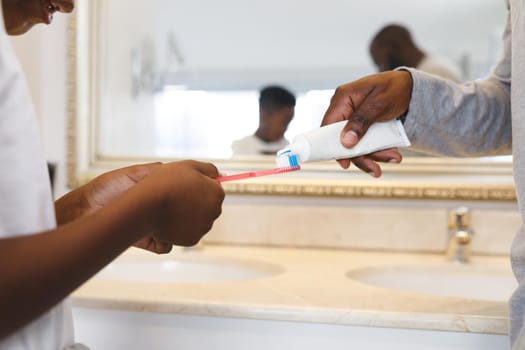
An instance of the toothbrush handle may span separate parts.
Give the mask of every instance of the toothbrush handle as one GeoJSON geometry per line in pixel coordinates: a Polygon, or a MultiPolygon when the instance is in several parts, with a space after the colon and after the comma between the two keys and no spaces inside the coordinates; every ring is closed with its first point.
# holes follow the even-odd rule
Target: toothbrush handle
{"type": "Polygon", "coordinates": [[[231,175],[220,176],[216,178],[217,181],[222,183],[223,182],[239,180],[248,178],[265,176],[300,170],[300,166],[295,166],[293,167],[285,167],[266,170],[259,171],[255,171],[243,173],[231,175]]]}
{"type": "Polygon", "coordinates": [[[219,182],[225,182],[239,180],[257,176],[255,172],[246,172],[248,173],[243,173],[231,175],[226,175],[217,177],[215,180],[216,180],[219,182]]]}

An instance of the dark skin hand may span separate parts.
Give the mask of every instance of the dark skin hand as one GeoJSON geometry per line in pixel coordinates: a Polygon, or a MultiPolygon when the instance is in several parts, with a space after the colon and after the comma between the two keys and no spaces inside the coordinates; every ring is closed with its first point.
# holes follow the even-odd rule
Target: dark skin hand
{"type": "Polygon", "coordinates": [[[220,215],[224,192],[220,184],[215,179],[219,173],[212,164],[188,161],[163,164],[152,164],[127,168],[104,175],[57,201],[57,216],[60,226],[56,229],[36,234],[0,240],[0,266],[9,267],[0,270],[0,339],[4,338],[46,311],[68,295],[129,247],[139,241],[141,246],[157,252],[164,252],[168,245],[190,246],[198,242],[203,235],[210,230],[215,219],[220,215]]]}
{"type": "MultiPolygon", "coordinates": [[[[104,174],[96,178],[87,184],[63,196],[55,202],[55,209],[58,226],[92,213],[102,208],[143,179],[159,167],[162,163],[150,163],[152,164],[136,165],[115,170],[104,174]]],[[[159,254],[169,253],[172,249],[173,245],[162,241],[150,234],[136,242],[134,246],[140,248],[159,254]]]]}
{"type": "MultiPolygon", "coordinates": [[[[322,125],[330,124],[344,120],[348,121],[341,134],[341,142],[346,147],[352,147],[360,140],[374,122],[391,120],[406,114],[410,101],[413,84],[411,74],[406,71],[390,71],[368,76],[353,82],[338,87],[323,118],[322,125]]],[[[338,161],[343,168],[347,169],[352,163],[365,172],[378,178],[381,174],[381,168],[377,162],[385,162],[398,163],[403,159],[397,149],[387,149],[363,156],[338,161]]]]}

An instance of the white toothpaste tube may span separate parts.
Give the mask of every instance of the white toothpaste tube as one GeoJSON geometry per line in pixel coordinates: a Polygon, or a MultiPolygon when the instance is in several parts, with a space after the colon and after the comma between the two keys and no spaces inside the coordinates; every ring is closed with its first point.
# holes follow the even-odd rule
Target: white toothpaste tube
{"type": "Polygon", "coordinates": [[[288,157],[291,155],[296,155],[298,159],[299,163],[339,159],[351,158],[385,149],[397,147],[407,147],[411,145],[400,120],[395,119],[387,122],[377,122],[371,125],[366,133],[356,145],[348,149],[342,145],[340,140],[342,131],[347,122],[346,120],[321,127],[301,134],[294,138],[291,144],[277,153],[277,166],[288,166],[288,157]]]}

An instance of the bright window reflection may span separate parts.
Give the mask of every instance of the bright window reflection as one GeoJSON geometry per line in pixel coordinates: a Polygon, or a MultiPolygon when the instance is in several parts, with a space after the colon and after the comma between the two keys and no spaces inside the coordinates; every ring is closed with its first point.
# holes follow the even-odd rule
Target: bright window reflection
{"type": "MultiPolygon", "coordinates": [[[[182,87],[169,86],[155,96],[155,154],[162,157],[203,158],[229,158],[231,154],[231,143],[235,140],[254,133],[258,126],[259,119],[258,110],[258,91],[206,91],[186,90],[182,87]]],[[[318,127],[325,111],[333,94],[333,90],[315,90],[296,94],[297,100],[294,117],[285,136],[289,140],[299,133],[318,127]]]]}

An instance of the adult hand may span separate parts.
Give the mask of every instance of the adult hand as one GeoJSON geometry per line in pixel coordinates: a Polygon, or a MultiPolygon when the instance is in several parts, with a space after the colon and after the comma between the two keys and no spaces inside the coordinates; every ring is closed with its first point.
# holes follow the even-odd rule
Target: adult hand
{"type": "MultiPolygon", "coordinates": [[[[161,163],[149,163],[151,164],[136,165],[114,170],[97,177],[85,185],[73,191],[56,201],[55,205],[57,216],[57,221],[59,225],[63,224],[100,209],[128,190],[161,166],[161,163]]],[[[169,253],[172,248],[172,244],[163,242],[152,235],[147,235],[135,243],[134,246],[160,254],[169,253]]]]}
{"type": "MultiPolygon", "coordinates": [[[[406,71],[390,71],[368,76],[353,82],[338,87],[323,118],[322,125],[330,124],[344,120],[348,121],[341,134],[341,142],[346,147],[352,147],[360,140],[373,122],[391,120],[403,115],[407,112],[411,96],[413,81],[410,73],[406,71]]],[[[380,177],[381,169],[377,162],[401,162],[401,155],[395,148],[376,152],[371,154],[350,159],[339,160],[340,165],[346,169],[353,163],[359,168],[375,177],[380,177]]]]}

